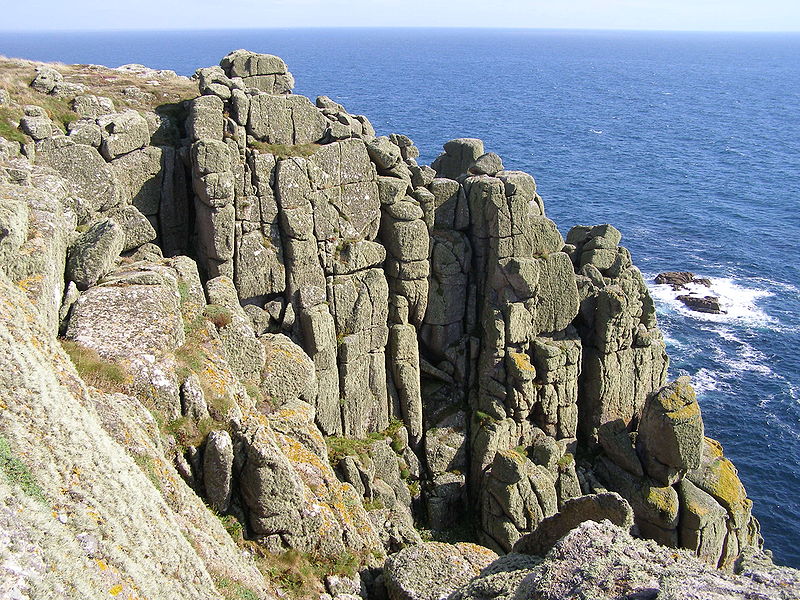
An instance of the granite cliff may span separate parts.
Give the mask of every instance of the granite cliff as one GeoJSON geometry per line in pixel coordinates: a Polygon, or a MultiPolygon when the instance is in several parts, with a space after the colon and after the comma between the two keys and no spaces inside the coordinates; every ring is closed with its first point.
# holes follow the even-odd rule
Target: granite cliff
{"type": "Polygon", "coordinates": [[[135,65],[115,69],[2,60],[0,86],[0,472],[0,590],[10,598],[265,598],[293,596],[376,599],[629,597],[654,598],[798,598],[798,573],[772,565],[735,468],[707,432],[689,379],[666,382],[668,359],[648,289],[613,225],[575,226],[562,238],[529,174],[508,169],[476,139],[451,139],[432,166],[418,165],[419,150],[405,135],[378,136],[370,121],[322,95],[314,101],[291,93],[295,81],[281,58],[238,50],[189,79],[135,65]]]}

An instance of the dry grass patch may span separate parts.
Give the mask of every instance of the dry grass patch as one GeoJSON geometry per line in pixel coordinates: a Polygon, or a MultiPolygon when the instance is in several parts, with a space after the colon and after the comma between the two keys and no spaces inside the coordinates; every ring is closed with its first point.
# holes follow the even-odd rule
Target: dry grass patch
{"type": "Polygon", "coordinates": [[[292,145],[282,144],[272,144],[249,139],[247,145],[251,148],[263,153],[268,153],[273,155],[279,160],[294,157],[302,157],[306,158],[311,156],[318,151],[321,146],[318,144],[312,143],[292,145]]]}
{"type": "Polygon", "coordinates": [[[146,110],[170,113],[179,111],[181,102],[199,96],[196,82],[182,78],[169,79],[165,78],[152,79],[98,65],[67,65],[59,63],[44,63],[20,59],[11,59],[0,56],[0,88],[7,89],[12,101],[12,106],[3,108],[0,114],[0,136],[17,141],[22,132],[16,133],[16,124],[22,116],[22,106],[32,104],[44,107],[52,120],[64,129],[69,122],[80,118],[72,109],[73,96],[58,97],[37,92],[29,86],[36,76],[36,68],[45,64],[61,73],[67,83],[83,84],[87,88],[83,93],[111,98],[118,110],[131,109],[146,110]],[[141,93],[131,94],[125,91],[137,87],[141,93]]]}
{"type": "Polygon", "coordinates": [[[63,339],[59,339],[61,345],[70,357],[81,379],[87,384],[108,393],[125,392],[125,384],[130,381],[130,376],[126,369],[118,363],[104,359],[95,351],[74,341],[63,339]]]}

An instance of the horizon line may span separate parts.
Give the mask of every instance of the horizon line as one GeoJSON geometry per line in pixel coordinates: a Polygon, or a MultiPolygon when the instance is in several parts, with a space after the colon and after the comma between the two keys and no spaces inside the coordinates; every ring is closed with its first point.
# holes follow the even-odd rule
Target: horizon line
{"type": "Polygon", "coordinates": [[[435,26],[419,25],[394,26],[390,25],[353,25],[341,26],[294,25],[275,27],[230,27],[218,28],[196,27],[172,28],[100,28],[78,29],[0,29],[1,34],[32,34],[73,33],[77,34],[96,33],[135,33],[162,32],[181,33],[255,31],[318,30],[414,30],[519,31],[562,32],[599,32],[656,33],[707,33],[730,34],[800,34],[800,29],[690,29],[632,28],[601,28],[565,26],[541,27],[504,27],[482,26],[440,25],[435,26]]]}

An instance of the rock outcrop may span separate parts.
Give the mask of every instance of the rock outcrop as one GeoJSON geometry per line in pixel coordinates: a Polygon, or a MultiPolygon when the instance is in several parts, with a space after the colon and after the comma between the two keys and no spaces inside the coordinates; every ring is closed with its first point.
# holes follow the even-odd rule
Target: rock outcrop
{"type": "Polygon", "coordinates": [[[387,559],[384,575],[390,600],[447,600],[452,592],[473,579],[486,567],[499,557],[495,553],[483,547],[468,543],[446,544],[438,542],[430,542],[403,549],[387,559]]]}
{"type": "Polygon", "coordinates": [[[757,598],[783,600],[800,598],[800,579],[796,570],[778,568],[754,558],[746,560],[739,575],[727,574],[709,567],[689,554],[633,538],[624,530],[605,521],[601,523],[587,522],[572,531],[557,543],[545,558],[522,564],[514,553],[502,558],[486,568],[481,575],[452,595],[454,600],[479,600],[529,598],[540,600],[552,600],[577,597],[599,599],[636,598],[669,599],[689,598],[718,599],[742,599],[757,598]],[[509,573],[498,581],[497,571],[509,573]]]}
{"type": "MultiPolygon", "coordinates": [[[[722,589],[769,594],[796,575],[782,570],[744,580],[716,573],[680,553],[633,541],[626,531],[696,554],[705,564],[729,571],[763,546],[750,500],[719,444],[706,437],[698,403],[687,378],[667,384],[667,357],[652,298],[617,229],[608,224],[572,227],[565,240],[548,216],[532,175],[510,170],[477,139],[453,139],[430,167],[418,164],[419,150],[406,135],[377,136],[368,119],[321,95],[315,102],[291,93],[295,81],[281,58],[237,50],[189,80],[135,65],[117,71],[115,77],[154,77],[161,91],[137,80],[122,96],[107,97],[72,68],[13,63],[34,91],[74,112],[66,125],[41,106],[8,102],[18,114],[19,140],[0,140],[0,349],[6,381],[0,404],[0,468],[26,476],[0,479],[6,510],[0,535],[25,541],[13,548],[12,592],[46,598],[71,585],[86,597],[123,593],[157,598],[268,597],[293,577],[269,577],[301,560],[314,561],[328,581],[302,593],[372,598],[514,598],[520,589],[545,599],[562,593],[569,575],[613,563],[631,594],[655,585],[665,596],[696,592],[681,586],[681,573],[696,574],[707,598],[722,589]],[[441,540],[474,540],[484,545],[424,542],[419,527],[441,540]],[[154,106],[169,85],[175,103],[154,106]],[[574,549],[589,537],[591,552],[582,558],[574,549]],[[608,518],[625,531],[589,523],[608,518]],[[53,569],[62,545],[65,568],[53,569]]],[[[590,594],[608,583],[588,576],[577,586],[590,594]]]]}

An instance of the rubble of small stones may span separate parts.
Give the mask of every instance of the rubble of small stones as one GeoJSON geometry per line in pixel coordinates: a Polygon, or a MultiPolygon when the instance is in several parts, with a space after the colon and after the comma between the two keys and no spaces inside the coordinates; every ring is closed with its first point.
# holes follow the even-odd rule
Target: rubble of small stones
{"type": "MultiPolygon", "coordinates": [[[[609,561],[629,532],[696,556],[689,571],[703,575],[699,598],[712,598],[717,586],[752,586],[724,575],[763,545],[745,490],[719,444],[706,436],[699,406],[688,378],[666,382],[668,361],[652,298],[615,226],[575,226],[564,237],[549,218],[532,175],[510,169],[478,139],[451,139],[431,166],[418,164],[419,150],[405,134],[377,135],[370,121],[323,95],[314,101],[292,93],[294,78],[281,58],[239,50],[195,74],[199,96],[184,103],[184,117],[164,124],[144,111],[120,110],[111,99],[82,93],[51,67],[42,66],[30,86],[42,94],[67,95],[80,118],[62,131],[39,106],[25,106],[20,128],[32,141],[3,144],[0,168],[0,280],[28,303],[49,346],[59,340],[123,371],[111,390],[94,391],[103,432],[121,443],[176,515],[203,501],[266,553],[296,551],[315,556],[355,555],[362,567],[354,579],[328,579],[322,593],[334,599],[513,598],[519,586],[542,598],[559,597],[549,573],[588,572],[593,556],[582,566],[566,560],[580,535],[610,545],[609,561]],[[128,402],[162,428],[147,437],[120,420],[112,406],[128,402]],[[423,542],[420,526],[439,539],[469,539],[482,545],[423,542]],[[608,520],[623,529],[585,523],[608,520]]],[[[635,541],[642,564],[620,570],[633,594],[644,580],[661,594],[683,594],[678,570],[656,576],[667,551],[635,541]]],[[[67,406],[86,406],[86,394],[53,375],[67,406]]],[[[175,75],[130,64],[120,68],[145,78],[168,79],[175,75]]],[[[248,587],[269,598],[269,582],[245,569],[248,587]]],[[[86,551],[123,574],[127,567],[119,555],[86,551]]],[[[665,273],[662,282],[676,286],[701,282],[688,273],[665,273]]],[[[8,429],[0,410],[0,432],[16,447],[24,443],[20,430],[8,429]]],[[[22,420],[30,398],[2,398],[22,420]]],[[[120,531],[104,520],[100,534],[121,544],[120,531]]],[[[63,355],[42,363],[43,371],[62,369],[63,355]]],[[[216,585],[235,580],[205,565],[216,585]]],[[[187,589],[185,598],[204,597],[209,590],[187,589]]],[[[5,348],[4,364],[19,364],[5,348]]],[[[109,382],[86,377],[98,389],[109,382]]],[[[581,589],[603,584],[587,578],[581,589]]]]}

